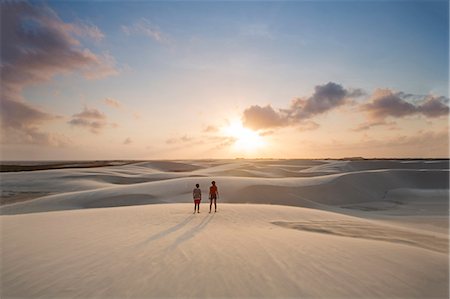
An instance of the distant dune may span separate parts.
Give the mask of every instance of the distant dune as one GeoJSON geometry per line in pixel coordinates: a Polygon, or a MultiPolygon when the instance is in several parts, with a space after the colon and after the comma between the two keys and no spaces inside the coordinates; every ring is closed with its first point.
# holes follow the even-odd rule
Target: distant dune
{"type": "Polygon", "coordinates": [[[174,298],[249,298],[448,298],[448,280],[449,160],[241,160],[146,161],[79,162],[47,164],[11,164],[20,167],[32,166],[36,169],[1,173],[2,277],[1,298],[112,298],[174,298]],[[208,214],[207,191],[212,179],[217,182],[220,194],[218,213],[208,214]],[[191,193],[195,183],[199,183],[204,195],[200,214],[192,214],[193,206],[191,193]]]}

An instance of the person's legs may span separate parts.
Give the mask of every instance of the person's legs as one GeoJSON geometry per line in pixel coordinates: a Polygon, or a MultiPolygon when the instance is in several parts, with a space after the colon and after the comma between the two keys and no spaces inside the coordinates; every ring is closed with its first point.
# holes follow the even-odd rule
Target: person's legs
{"type": "Polygon", "coordinates": [[[211,213],[211,211],[213,200],[214,199],[210,198],[210,208],[209,213],[211,213]]]}
{"type": "Polygon", "coordinates": [[[217,210],[217,203],[216,205],[217,198],[214,198],[214,199],[215,213],[217,210]]]}
{"type": "Polygon", "coordinates": [[[196,211],[197,203],[194,202],[194,214],[196,211]]]}

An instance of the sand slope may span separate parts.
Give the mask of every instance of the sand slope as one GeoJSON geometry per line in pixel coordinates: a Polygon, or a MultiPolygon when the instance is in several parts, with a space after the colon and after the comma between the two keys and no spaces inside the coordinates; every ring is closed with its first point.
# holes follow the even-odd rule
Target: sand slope
{"type": "Polygon", "coordinates": [[[61,298],[66,297],[91,298],[146,298],[150,297],[229,298],[285,298],[289,297],[304,298],[445,298],[448,294],[448,237],[444,234],[420,232],[328,212],[293,207],[235,204],[222,204],[217,214],[207,214],[204,205],[200,214],[190,214],[191,204],[169,204],[42,213],[2,217],[2,298],[23,297],[61,298]]]}

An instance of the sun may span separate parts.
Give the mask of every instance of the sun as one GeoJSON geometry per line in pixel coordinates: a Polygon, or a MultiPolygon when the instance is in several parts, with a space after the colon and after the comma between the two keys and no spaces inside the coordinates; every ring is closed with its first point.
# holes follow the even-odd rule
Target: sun
{"type": "Polygon", "coordinates": [[[256,132],[250,129],[244,127],[240,121],[232,121],[228,126],[223,128],[223,132],[225,136],[231,137],[235,139],[234,146],[235,150],[240,151],[251,152],[263,147],[265,143],[262,137],[256,132]]]}

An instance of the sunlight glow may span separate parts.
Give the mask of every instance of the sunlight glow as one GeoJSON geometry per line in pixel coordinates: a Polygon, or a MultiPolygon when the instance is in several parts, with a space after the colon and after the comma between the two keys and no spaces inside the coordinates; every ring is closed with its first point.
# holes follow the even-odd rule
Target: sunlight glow
{"type": "Polygon", "coordinates": [[[225,136],[231,137],[235,139],[234,148],[235,150],[240,151],[250,152],[263,147],[265,143],[262,137],[256,132],[250,129],[244,127],[240,121],[233,121],[228,126],[223,128],[223,132],[225,136]]]}

